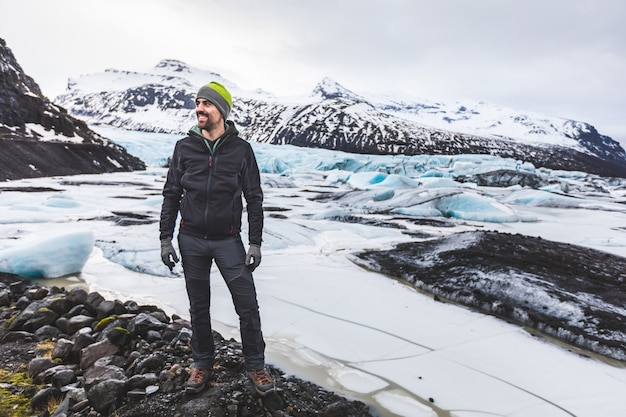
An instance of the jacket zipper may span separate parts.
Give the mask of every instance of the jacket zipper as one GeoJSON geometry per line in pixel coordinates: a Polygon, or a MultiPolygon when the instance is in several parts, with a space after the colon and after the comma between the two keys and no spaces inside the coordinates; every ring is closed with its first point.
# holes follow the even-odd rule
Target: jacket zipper
{"type": "Polygon", "coordinates": [[[204,224],[204,229],[205,233],[204,235],[204,239],[209,238],[206,232],[208,229],[209,205],[209,200],[210,186],[212,174],[213,166],[214,165],[213,161],[213,157],[214,151],[211,147],[207,139],[203,138],[205,144],[209,152],[209,156],[208,161],[209,168],[207,178],[205,196],[204,224]]]}
{"type": "Polygon", "coordinates": [[[212,148],[207,139],[203,137],[204,142],[210,154],[208,160],[209,170],[207,178],[205,198],[204,225],[205,232],[204,239],[208,239],[208,235],[205,233],[208,229],[209,207],[209,197],[212,172],[217,161],[217,157],[215,154],[222,141],[220,137],[217,141],[212,148]]]}

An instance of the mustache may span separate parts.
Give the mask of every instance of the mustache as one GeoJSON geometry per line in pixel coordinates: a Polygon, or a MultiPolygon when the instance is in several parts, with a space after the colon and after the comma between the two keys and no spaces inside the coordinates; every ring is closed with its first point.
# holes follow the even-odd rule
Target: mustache
{"type": "Polygon", "coordinates": [[[197,111],[196,114],[198,116],[204,116],[208,117],[208,114],[205,112],[201,111],[197,111]]]}

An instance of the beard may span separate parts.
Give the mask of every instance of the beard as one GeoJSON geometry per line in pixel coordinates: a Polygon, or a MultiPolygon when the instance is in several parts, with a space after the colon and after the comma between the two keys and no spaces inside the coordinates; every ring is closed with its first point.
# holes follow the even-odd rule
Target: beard
{"type": "Polygon", "coordinates": [[[210,131],[215,129],[219,124],[219,118],[212,118],[210,114],[203,112],[196,112],[196,116],[198,121],[198,126],[200,129],[210,131]]]}

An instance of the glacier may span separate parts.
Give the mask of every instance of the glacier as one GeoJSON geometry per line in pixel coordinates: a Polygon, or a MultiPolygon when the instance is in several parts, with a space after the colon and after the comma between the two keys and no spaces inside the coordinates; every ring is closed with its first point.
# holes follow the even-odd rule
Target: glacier
{"type": "MultiPolygon", "coordinates": [[[[262,263],[255,275],[268,349],[268,360],[285,370],[367,403],[384,417],[517,415],[522,416],[620,416],[625,407],[626,372],[623,366],[541,337],[507,321],[448,302],[441,302],[401,281],[354,263],[351,257],[358,252],[391,249],[402,243],[438,241],[450,236],[453,249],[472,242],[453,239],[463,232],[484,231],[523,235],[594,249],[626,258],[626,185],[623,180],[577,172],[551,170],[488,155],[426,156],[358,155],[335,151],[251,143],[262,168],[266,220],[262,263]],[[519,185],[476,184],[455,179],[505,168],[539,175],[546,185],[536,189],[519,185]]],[[[54,272],[40,281],[46,285],[83,286],[116,300],[130,297],[140,302],[162,305],[167,312],[188,316],[188,306],[180,264],[171,272],[159,261],[158,222],[165,171],[161,164],[171,152],[178,136],[98,127],[97,131],[151,162],[147,171],[16,180],[0,183],[0,253],[19,247],[18,258],[25,258],[38,247],[18,244],[44,238],[50,228],[61,229],[59,240],[76,229],[93,232],[93,247],[86,238],[82,249],[91,250],[79,273],[54,272]]],[[[224,283],[214,274],[212,312],[216,330],[226,337],[238,338],[238,321],[224,283]]],[[[77,263],[76,253],[46,251],[47,263],[77,263]]],[[[540,306],[547,301],[544,293],[527,293],[527,303],[540,306]]],[[[551,303],[550,309],[571,316],[571,305],[551,303]]],[[[47,248],[61,244],[54,240],[47,248]]]]}
{"type": "Polygon", "coordinates": [[[93,250],[95,241],[93,231],[87,228],[83,229],[79,227],[73,228],[48,226],[38,229],[36,233],[21,238],[9,247],[0,250],[0,272],[12,273],[27,278],[53,278],[60,277],[81,272],[93,250]]]}

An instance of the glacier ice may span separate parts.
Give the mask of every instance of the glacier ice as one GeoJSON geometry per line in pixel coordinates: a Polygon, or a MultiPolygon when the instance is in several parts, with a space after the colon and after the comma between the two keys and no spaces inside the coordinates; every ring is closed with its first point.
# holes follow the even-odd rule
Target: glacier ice
{"type": "Polygon", "coordinates": [[[80,272],[88,259],[93,249],[95,241],[93,232],[88,229],[62,227],[50,227],[16,241],[16,243],[10,247],[0,250],[0,271],[19,275],[25,278],[35,278],[39,277],[48,278],[59,277],[80,272]]]}

